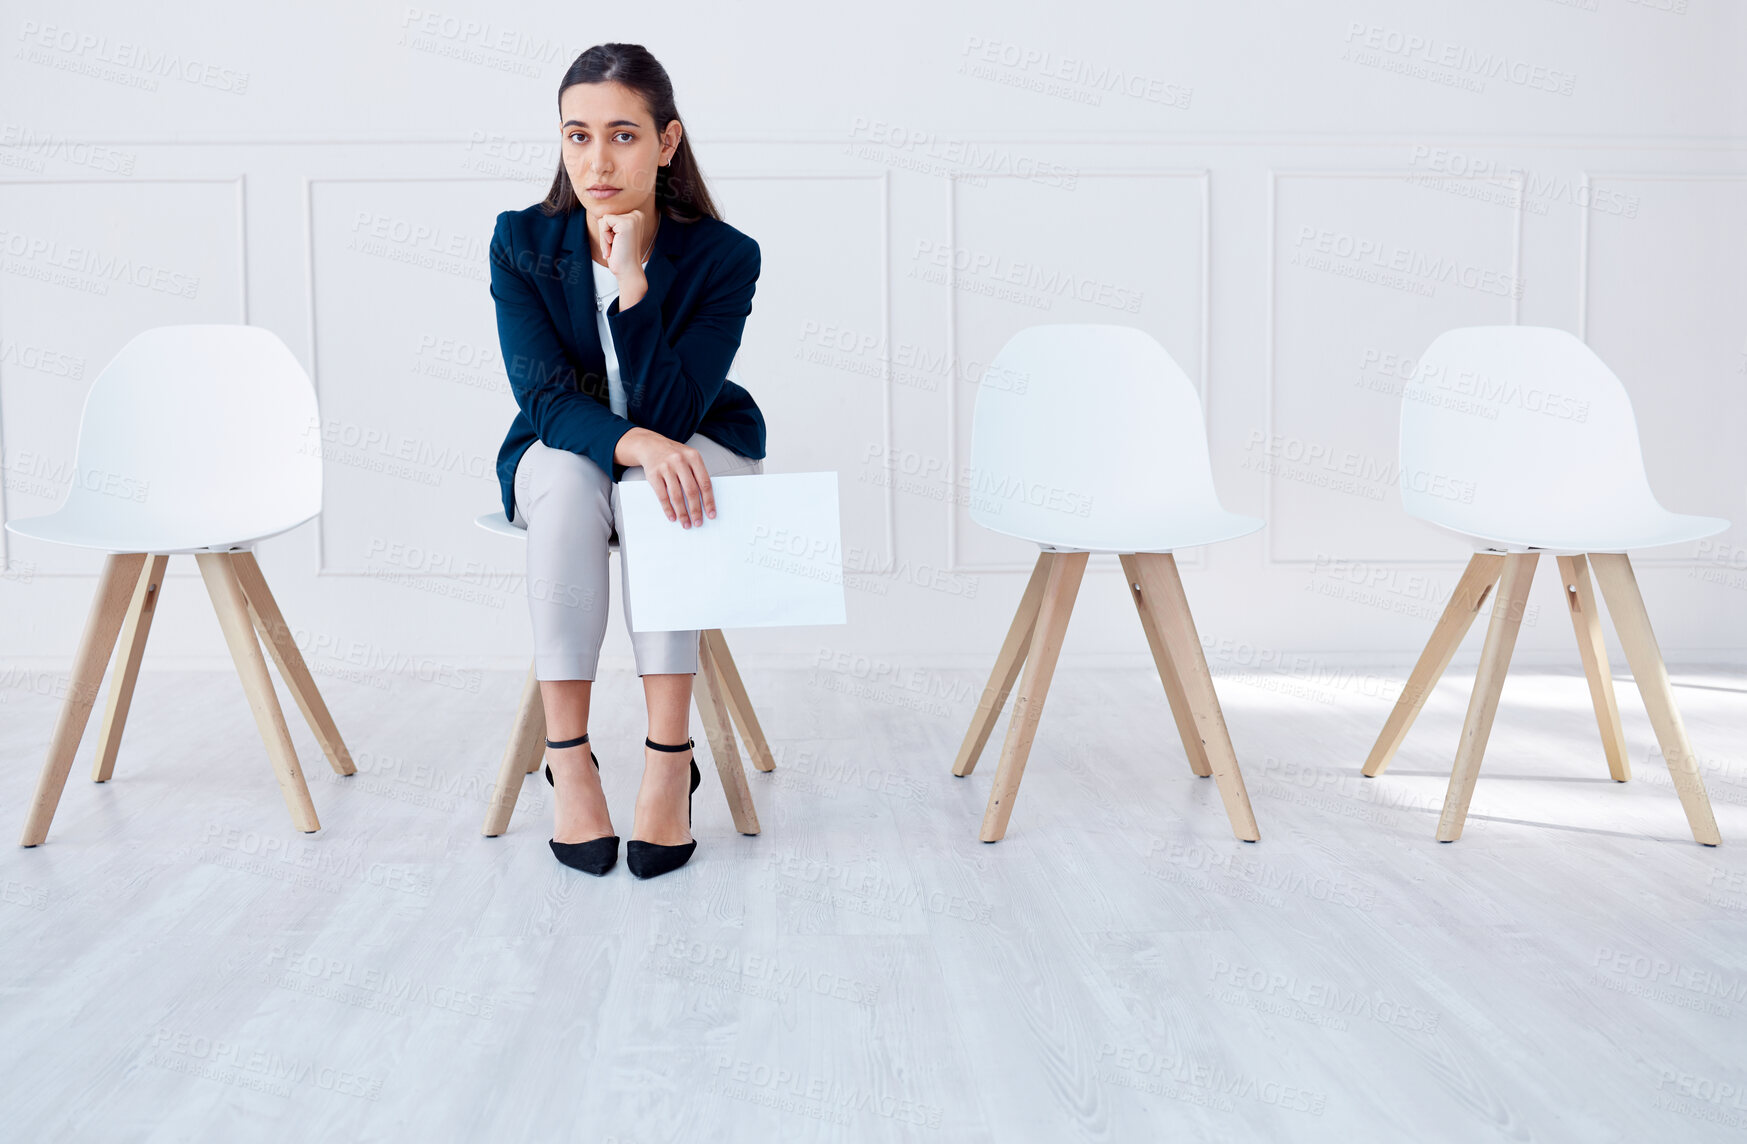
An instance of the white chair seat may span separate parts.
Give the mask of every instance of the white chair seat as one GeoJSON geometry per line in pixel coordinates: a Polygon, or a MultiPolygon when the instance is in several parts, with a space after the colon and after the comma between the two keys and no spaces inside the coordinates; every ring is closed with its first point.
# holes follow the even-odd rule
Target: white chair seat
{"type": "Polygon", "coordinates": [[[117,553],[177,554],[211,550],[241,549],[300,525],[316,515],[310,514],[269,532],[250,532],[260,524],[254,512],[230,527],[209,513],[196,523],[180,513],[153,514],[148,512],[108,513],[88,501],[70,504],[48,515],[5,521],[6,530],[17,535],[71,546],[117,553]]]}
{"type": "Polygon", "coordinates": [[[1135,521],[1132,530],[1112,529],[1109,522],[1102,522],[1093,529],[1075,529],[1071,520],[1062,519],[1060,528],[1008,531],[991,522],[994,518],[984,517],[978,522],[991,530],[1038,543],[1042,547],[1057,551],[1083,551],[1097,553],[1138,553],[1175,551],[1234,539],[1259,531],[1266,523],[1261,519],[1215,509],[1182,514],[1163,521],[1135,521]]]}
{"type": "Polygon", "coordinates": [[[501,510],[484,514],[476,518],[476,526],[491,532],[522,540],[526,540],[526,531],[514,525],[501,510]]]}
{"type": "Polygon", "coordinates": [[[1586,522],[1573,520],[1566,527],[1533,535],[1481,535],[1465,531],[1461,534],[1488,546],[1512,550],[1532,549],[1555,554],[1618,552],[1690,542],[1714,535],[1729,528],[1731,522],[1722,518],[1665,512],[1659,514],[1635,514],[1633,518],[1586,522]]]}
{"type": "MultiPolygon", "coordinates": [[[[502,511],[489,512],[476,518],[476,525],[490,532],[520,540],[526,541],[526,530],[516,526],[508,519],[502,511]]],[[[609,535],[609,550],[618,548],[616,530],[609,535]]]]}

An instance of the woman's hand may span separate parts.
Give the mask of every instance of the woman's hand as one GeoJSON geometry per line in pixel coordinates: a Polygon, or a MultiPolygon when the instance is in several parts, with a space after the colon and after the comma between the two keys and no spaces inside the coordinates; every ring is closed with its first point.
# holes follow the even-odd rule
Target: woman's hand
{"type": "Polygon", "coordinates": [[[621,436],[614,450],[614,461],[629,466],[641,466],[669,520],[680,520],[683,527],[701,526],[706,515],[712,518],[716,515],[709,473],[698,450],[641,427],[634,427],[621,436]]]}
{"type": "Polygon", "coordinates": [[[598,236],[608,269],[615,275],[619,286],[619,305],[621,312],[637,303],[646,294],[647,284],[639,256],[648,242],[650,216],[640,209],[623,213],[602,215],[598,221],[598,236]]]}

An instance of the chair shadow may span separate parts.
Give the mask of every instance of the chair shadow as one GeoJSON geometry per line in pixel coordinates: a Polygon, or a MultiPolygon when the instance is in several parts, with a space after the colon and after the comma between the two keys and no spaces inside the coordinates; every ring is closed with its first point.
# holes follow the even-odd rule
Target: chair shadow
{"type": "MultiPolygon", "coordinates": [[[[1700,845],[1690,836],[1665,836],[1541,821],[1510,818],[1501,816],[1470,813],[1466,817],[1467,821],[1481,820],[1485,822],[1551,829],[1577,833],[1668,843],[1700,845]]],[[[1441,808],[1401,807],[1396,809],[1431,815],[1441,814],[1441,808]]]]}
{"type": "MultiPolygon", "coordinates": [[[[1670,686],[1676,688],[1696,689],[1741,694],[1747,694],[1747,687],[1735,687],[1712,684],[1693,683],[1670,679],[1670,686]]],[[[1629,676],[1615,676],[1616,682],[1629,682],[1636,686],[1636,680],[1629,676]]]]}

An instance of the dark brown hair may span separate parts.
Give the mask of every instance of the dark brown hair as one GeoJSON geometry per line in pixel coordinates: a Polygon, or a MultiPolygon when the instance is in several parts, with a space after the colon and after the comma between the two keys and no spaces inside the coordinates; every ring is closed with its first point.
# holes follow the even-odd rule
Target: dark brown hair
{"type": "MultiPolygon", "coordinates": [[[[640,44],[604,43],[585,50],[573,61],[561,80],[558,96],[561,103],[564,91],[577,84],[616,82],[639,94],[651,113],[657,134],[679,117],[675,104],[671,80],[662,65],[640,44]]],[[[669,164],[657,168],[655,191],[656,209],[673,220],[686,224],[704,216],[720,219],[689,145],[689,133],[683,133],[669,164]]],[[[561,156],[553,183],[541,205],[547,216],[580,208],[580,204],[561,156]]]]}

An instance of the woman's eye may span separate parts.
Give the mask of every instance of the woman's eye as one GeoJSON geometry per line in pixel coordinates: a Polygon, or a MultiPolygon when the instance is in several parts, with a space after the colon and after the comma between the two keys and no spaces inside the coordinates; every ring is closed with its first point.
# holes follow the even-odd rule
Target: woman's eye
{"type": "Polygon", "coordinates": [[[631,141],[634,137],[631,132],[620,132],[615,136],[625,141],[631,141]]]}
{"type": "Polygon", "coordinates": [[[580,143],[582,140],[582,134],[579,132],[574,132],[568,137],[571,141],[580,143]]]}

